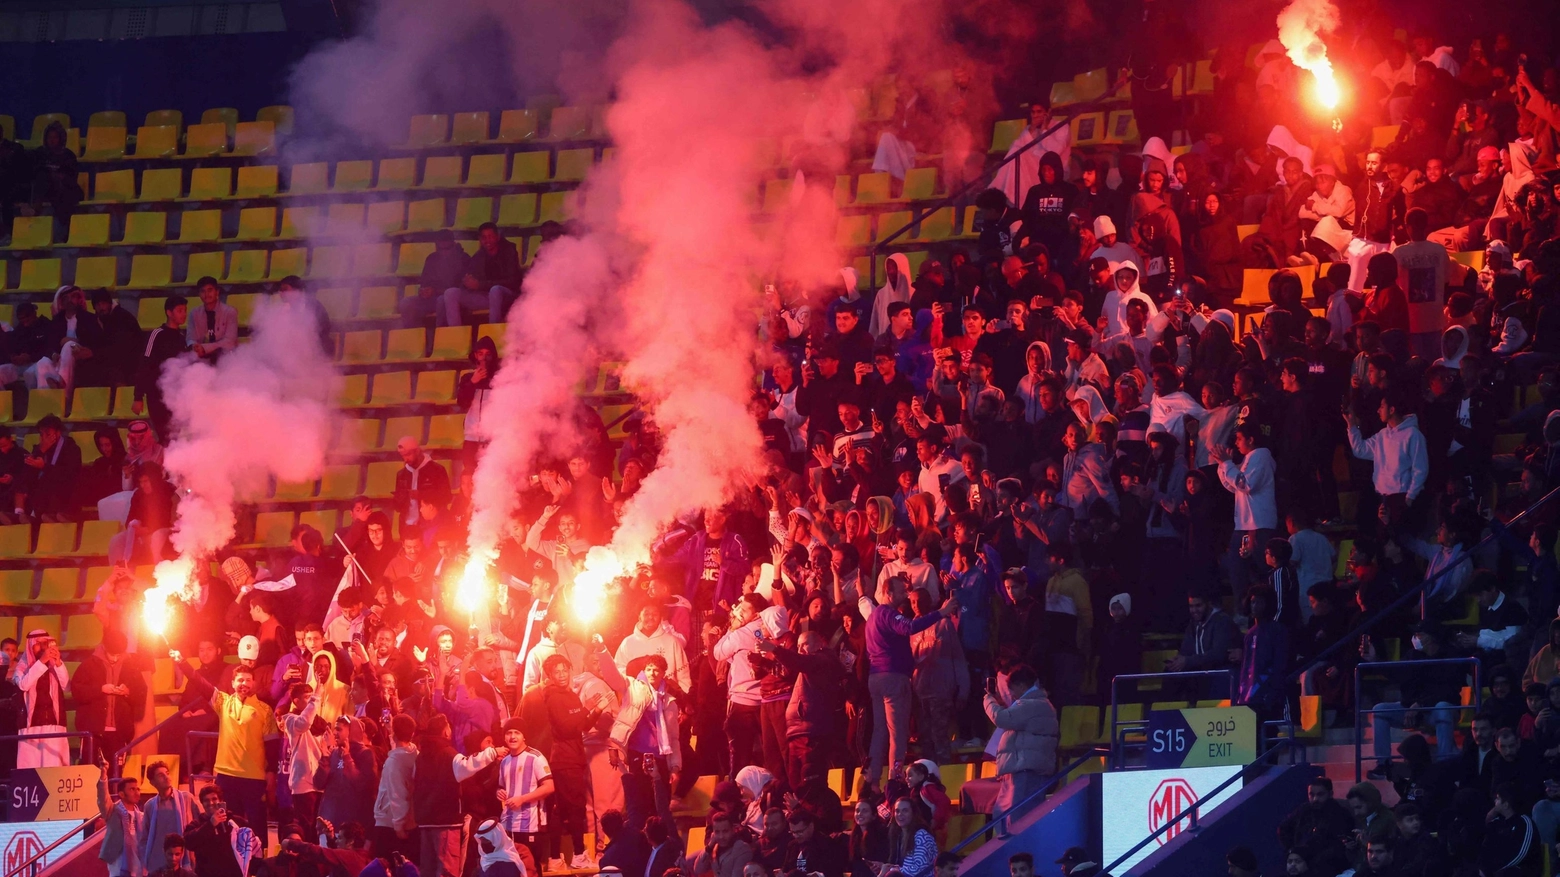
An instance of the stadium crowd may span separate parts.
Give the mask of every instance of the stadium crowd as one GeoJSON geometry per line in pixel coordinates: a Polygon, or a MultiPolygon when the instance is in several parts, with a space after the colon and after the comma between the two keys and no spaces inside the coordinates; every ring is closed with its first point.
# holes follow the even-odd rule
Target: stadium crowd
{"type": "MultiPolygon", "coordinates": [[[[658,458],[656,424],[638,416],[615,453],[597,414],[581,404],[579,452],[542,463],[504,540],[490,599],[469,616],[455,607],[477,433],[457,481],[411,437],[396,446],[405,465],[389,505],[359,499],[340,533],[297,527],[290,549],[255,565],[227,555],[170,626],[187,712],[164,729],[161,751],[182,751],[185,733],[215,730],[211,783],[193,797],[152,764],[145,801],[134,778],[104,786],[111,877],[280,875],[488,877],[614,867],[626,875],[951,875],[959,860],[941,852],[953,809],[938,767],[982,751],[996,761],[995,818],[1011,817],[1059,769],[1060,708],[1109,701],[1112,678],[1143,671],[1144,634],[1181,635],[1164,671],[1227,671],[1229,691],[1186,685],[1185,698],[1227,696],[1275,719],[1315,696],[1333,726],[1353,721],[1355,664],[1406,658],[1472,658],[1416,672],[1369,696],[1377,779],[1393,783],[1401,803],[1389,812],[1372,782],[1353,787],[1342,803],[1322,781],[1283,831],[1288,874],[1535,874],[1560,820],[1560,631],[1555,509],[1517,516],[1560,482],[1560,243],[1556,238],[1558,71],[1518,55],[1504,33],[1447,48],[1374,34],[1334,59],[1355,75],[1356,102],[1336,132],[1306,115],[1303,76],[1274,42],[1248,68],[1220,54],[1211,109],[1188,122],[1156,105],[1171,57],[1127,69],[1147,143],[1139,155],[1074,150],[1037,100],[1011,166],[973,200],[978,239],[940,248],[913,273],[903,252],[888,256],[882,288],[862,293],[852,269],[823,289],[775,277],[758,330],[773,355],[751,399],[769,473],[725,506],[673,525],[593,626],[567,609],[572,580],[658,458]],[[700,775],[716,775],[701,848],[685,857],[681,806],[700,775]],[[1423,599],[1347,641],[1354,626],[1423,583],[1423,599]],[[1458,730],[1463,687],[1481,678],[1491,687],[1467,733],[1458,730]],[[1272,268],[1266,307],[1237,298],[1247,268],[1272,268]],[[850,810],[826,779],[834,767],[860,769],[850,810]],[[1197,136],[1179,156],[1160,137],[1185,126],[1197,136]],[[1372,125],[1402,124],[1390,145],[1370,146],[1372,125]],[[1512,453],[1494,454],[1499,431],[1525,433],[1512,453]],[[1340,577],[1332,539],[1353,538],[1340,577]],[[1407,736],[1391,760],[1394,726],[1434,732],[1407,736]],[[269,821],[279,824],[277,854],[261,849],[269,821]],[[1512,389],[1537,383],[1537,396],[1516,407],[1512,389]],[[1450,257],[1482,251],[1477,270],[1450,257]]],[[[137,630],[131,563],[163,557],[176,497],[159,467],[170,419],[155,378],[167,359],[231,350],[237,324],[216,280],[200,281],[200,307],[171,296],[164,328],[144,335],[108,292],[62,288],[48,320],[24,303],[1,340],[8,382],[39,386],[135,385],[138,415],[126,449],[112,428],[97,434],[103,458],[86,467],[57,419],[44,419],[31,453],[0,432],[0,508],[9,520],[67,520],[85,503],[121,497],[130,526],[113,547],[118,571],[97,596],[104,640],[71,677],[50,634],[29,630],[10,673],[28,729],[60,728],[67,696],[104,753],[118,751],[145,700],[138,668],[159,649],[137,630]]],[[[506,302],[519,283],[513,257],[481,249],[480,282],[432,281],[406,319],[456,322],[464,306],[506,302]]],[[[469,421],[481,417],[499,359],[481,343],[458,394],[469,421]]],[[[876,161],[900,176],[917,127],[900,118],[880,138],[876,161]]],[[[296,278],[278,291],[318,312],[323,338],[329,322],[296,278]]],[[[61,762],[42,742],[17,753],[22,766],[61,762]]],[[[1060,863],[1072,876],[1097,872],[1081,851],[1060,863]]],[[[1229,873],[1256,873],[1248,851],[1234,851],[1229,873]]]]}

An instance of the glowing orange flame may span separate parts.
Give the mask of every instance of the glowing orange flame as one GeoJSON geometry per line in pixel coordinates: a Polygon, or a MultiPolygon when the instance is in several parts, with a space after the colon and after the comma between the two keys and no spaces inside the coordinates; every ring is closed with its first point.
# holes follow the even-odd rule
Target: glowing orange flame
{"type": "Polygon", "coordinates": [[[157,636],[165,636],[171,615],[171,611],[168,602],[171,598],[187,593],[194,574],[194,560],[186,555],[175,560],[159,562],[154,571],[154,585],[143,593],[142,622],[148,631],[157,636]]]}

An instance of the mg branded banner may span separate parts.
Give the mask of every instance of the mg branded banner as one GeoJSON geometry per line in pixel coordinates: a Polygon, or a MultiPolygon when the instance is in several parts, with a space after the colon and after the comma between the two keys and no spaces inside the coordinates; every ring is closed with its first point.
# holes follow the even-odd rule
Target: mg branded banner
{"type": "Polygon", "coordinates": [[[59,821],[47,822],[14,822],[0,823],[0,850],[3,854],[4,873],[9,874],[41,852],[52,843],[65,835],[75,832],[79,837],[61,844],[50,852],[47,857],[37,862],[37,869],[24,872],[18,877],[30,877],[45,866],[61,859],[81,842],[81,826],[79,822],[59,821]]]}
{"type": "MultiPolygon", "coordinates": [[[[1106,772],[1102,778],[1103,866],[1113,862],[1153,832],[1168,824],[1170,828],[1113,870],[1117,874],[1123,874],[1188,827],[1193,804],[1243,769],[1239,766],[1210,767],[1106,772]]],[[[1236,780],[1200,808],[1199,817],[1206,816],[1217,806],[1240,790],[1242,783],[1236,780]]]]}

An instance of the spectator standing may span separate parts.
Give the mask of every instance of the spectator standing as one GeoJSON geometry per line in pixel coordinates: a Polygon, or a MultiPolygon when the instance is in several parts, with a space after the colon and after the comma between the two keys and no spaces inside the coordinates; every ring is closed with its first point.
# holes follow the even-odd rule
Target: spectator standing
{"type": "MultiPolygon", "coordinates": [[[[35,629],[28,632],[24,651],[17,661],[11,679],[22,694],[24,711],[19,732],[25,735],[61,734],[66,733],[64,699],[70,691],[70,672],[63,664],[57,640],[46,629],[35,629]]],[[[16,764],[18,768],[56,767],[70,764],[68,739],[64,737],[41,737],[18,741],[16,764]]]]}
{"type": "Polygon", "coordinates": [[[911,695],[911,674],[915,666],[909,637],[937,624],[941,618],[952,616],[958,609],[958,600],[951,596],[939,612],[912,620],[902,613],[908,602],[907,596],[896,594],[889,581],[878,585],[876,602],[864,596],[858,602],[858,609],[866,619],[866,647],[869,664],[868,685],[873,711],[873,730],[869,762],[864,784],[870,788],[886,765],[891,765],[896,775],[907,760],[911,695]]]}
{"type": "Polygon", "coordinates": [[[164,400],[159,381],[164,363],[188,351],[186,334],[184,329],[188,313],[188,303],[186,297],[174,295],[164,301],[165,325],[151,331],[145,338],[135,378],[135,389],[132,410],[138,417],[146,413],[157,436],[170,437],[171,411],[164,400]]]}
{"type": "Polygon", "coordinates": [[[255,670],[241,663],[234,668],[231,680],[232,694],[215,688],[175,650],[168,653],[197,691],[210,688],[210,696],[219,721],[217,751],[214,767],[217,786],[251,826],[266,825],[266,775],[269,767],[266,752],[267,741],[280,739],[280,732],[272,707],[257,696],[255,670]]]}
{"type": "Polygon", "coordinates": [[[1020,817],[1035,803],[1028,800],[1056,770],[1056,754],[1060,733],[1056,711],[1040,684],[1038,674],[1028,665],[1020,664],[1007,674],[1006,686],[1011,695],[1005,699],[999,698],[996,678],[988,682],[984,703],[987,716],[996,725],[1000,740],[997,746],[998,795],[993,804],[993,818],[1001,821],[998,834],[1005,837],[1010,832],[1012,818],[1020,817]]]}
{"type": "Polygon", "coordinates": [[[236,309],[220,300],[222,291],[216,279],[208,276],[197,280],[196,291],[202,305],[189,314],[187,343],[200,359],[214,364],[220,357],[236,348],[238,336],[239,321],[236,309]]]}
{"type": "Polygon", "coordinates": [[[1231,586],[1239,596],[1249,582],[1262,547],[1275,536],[1278,525],[1274,458],[1267,448],[1261,425],[1252,420],[1237,424],[1234,433],[1235,449],[1243,458],[1237,465],[1227,449],[1220,447],[1209,448],[1210,459],[1217,462],[1220,483],[1235,496],[1234,531],[1231,536],[1226,563],[1231,586]]]}
{"type": "Polygon", "coordinates": [[[451,492],[448,472],[423,449],[417,439],[411,436],[403,436],[397,440],[396,449],[404,464],[403,468],[397,471],[392,503],[401,516],[401,536],[403,540],[409,532],[415,534],[421,531],[420,503],[424,500],[431,501],[441,508],[447,506],[451,492]]]}
{"type": "Polygon", "coordinates": [[[72,692],[77,708],[77,727],[93,734],[98,753],[111,760],[132,738],[135,726],[145,705],[147,692],[140,670],[126,661],[127,638],[122,630],[111,628],[105,630],[100,644],[78,668],[74,678],[72,692]]]}

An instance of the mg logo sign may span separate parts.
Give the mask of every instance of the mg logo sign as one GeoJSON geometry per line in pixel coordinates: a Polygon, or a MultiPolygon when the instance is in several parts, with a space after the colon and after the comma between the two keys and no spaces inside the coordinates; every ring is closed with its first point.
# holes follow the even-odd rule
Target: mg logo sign
{"type": "Polygon", "coordinates": [[[37,834],[29,829],[15,833],[4,852],[5,872],[9,874],[14,873],[30,860],[43,852],[45,846],[37,834]]]}
{"type": "Polygon", "coordinates": [[[1170,828],[1156,838],[1157,843],[1162,846],[1176,837],[1185,826],[1184,819],[1192,814],[1193,806],[1198,799],[1197,793],[1187,781],[1177,776],[1161,781],[1149,799],[1148,818],[1148,829],[1152,833],[1169,824],[1170,828]]]}

